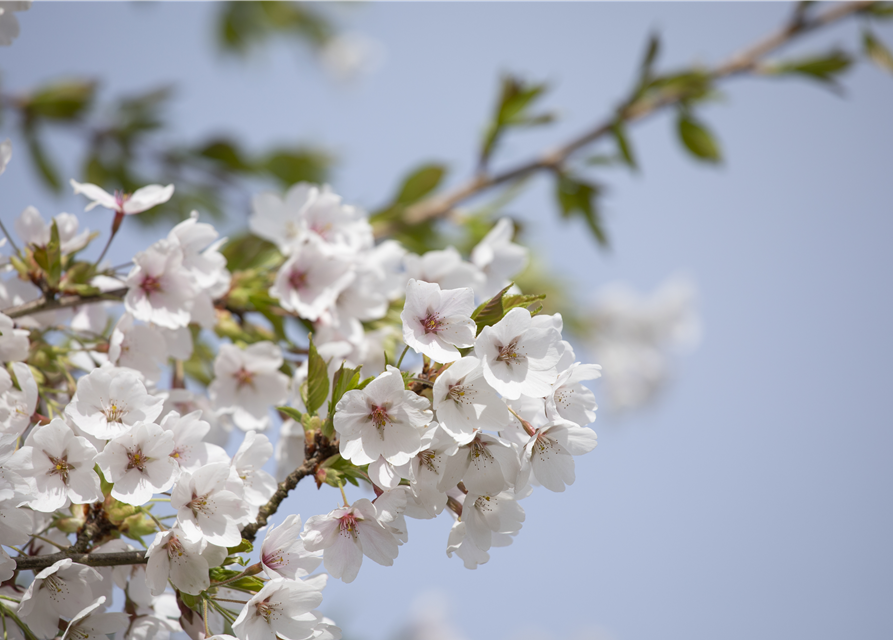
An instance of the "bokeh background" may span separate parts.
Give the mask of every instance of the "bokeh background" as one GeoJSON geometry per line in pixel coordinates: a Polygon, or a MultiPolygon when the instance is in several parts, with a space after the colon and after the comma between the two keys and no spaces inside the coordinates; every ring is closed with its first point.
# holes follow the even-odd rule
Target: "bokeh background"
{"type": "MultiPolygon", "coordinates": [[[[528,520],[510,548],[493,549],[491,562],[472,572],[444,554],[449,520],[415,521],[394,568],[366,562],[354,584],[329,583],[322,608],[344,628],[347,639],[504,640],[890,638],[893,633],[893,438],[890,402],[893,397],[893,305],[893,77],[863,62],[845,74],[843,96],[806,79],[750,78],[726,84],[725,99],[701,111],[721,141],[725,162],[708,167],[682,152],[667,114],[630,128],[642,172],[606,169],[601,178],[610,185],[604,213],[612,248],[599,251],[584,224],[560,222],[548,180],[534,180],[508,211],[526,224],[522,238],[565,281],[582,307],[605,284],[622,280],[641,292],[653,291],[672,273],[684,273],[698,287],[703,334],[696,351],[670,359],[672,379],[651,404],[630,412],[599,411],[599,448],[577,461],[577,482],[562,495],[540,490],[523,503],[528,520]]],[[[276,39],[246,57],[222,56],[213,41],[217,6],[210,4],[37,3],[18,15],[22,31],[14,46],[0,50],[3,90],[14,92],[66,75],[96,75],[108,97],[173,82],[178,91],[169,115],[179,138],[223,132],[256,149],[293,138],[332,150],[338,159],[330,180],[345,200],[371,209],[387,201],[405,171],[422,160],[445,161],[453,184],[468,176],[501,72],[510,71],[551,84],[545,104],[561,111],[554,126],[510,135],[495,161],[498,168],[565,140],[608,113],[631,84],[649,32],[660,32],[664,45],[660,69],[719,60],[783,23],[792,9],[783,4],[366,4],[330,8],[340,26],[367,39],[360,71],[347,79],[302,45],[276,39]]],[[[0,182],[0,217],[10,222],[30,203],[48,217],[60,211],[81,212],[83,199],[51,196],[34,177],[13,122],[6,121],[0,137],[13,136],[14,158],[0,182]]],[[[786,55],[858,43],[859,22],[850,21],[799,41],[786,55]]],[[[167,232],[165,224],[149,229],[128,223],[109,255],[117,265],[167,232]]],[[[337,491],[302,484],[285,506],[305,517],[337,507],[337,491]]],[[[79,179],[79,140],[60,130],[50,140],[63,176],[79,179]]],[[[83,224],[105,232],[109,220],[98,210],[81,217],[83,224]]],[[[243,226],[247,210],[235,210],[222,228],[231,232],[243,226]]],[[[890,22],[875,31],[889,43],[893,38],[890,22]]]]}

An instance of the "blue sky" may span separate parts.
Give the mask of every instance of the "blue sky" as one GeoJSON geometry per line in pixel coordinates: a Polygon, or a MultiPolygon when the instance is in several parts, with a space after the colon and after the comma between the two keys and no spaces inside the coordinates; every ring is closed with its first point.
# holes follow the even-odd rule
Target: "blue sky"
{"type": "MultiPolygon", "coordinates": [[[[586,638],[596,640],[890,637],[893,564],[891,501],[891,340],[893,109],[893,77],[863,62],[846,75],[843,99],[807,80],[767,78],[730,82],[725,100],[703,109],[703,117],[719,135],[727,160],[720,168],[703,167],[682,154],[667,116],[657,117],[630,130],[643,170],[635,177],[616,170],[602,176],[612,185],[604,206],[613,250],[599,253],[581,225],[558,222],[547,181],[536,181],[510,211],[529,222],[528,242],[588,298],[603,284],[620,279],[647,291],[682,269],[698,282],[705,333],[700,349],[678,362],[675,382],[657,405],[629,417],[600,416],[595,425],[601,444],[577,463],[577,483],[560,495],[540,490],[524,503],[528,519],[512,547],[494,550],[490,563],[471,573],[445,555],[448,520],[414,522],[394,568],[367,562],[352,585],[330,584],[323,607],[356,640],[393,638],[418,594],[436,589],[448,595],[453,625],[469,640],[586,638]]],[[[384,43],[386,57],[377,72],[351,85],[337,84],[295,46],[275,45],[247,61],[220,59],[211,45],[211,4],[37,3],[20,16],[22,34],[13,47],[0,51],[4,92],[71,74],[98,75],[107,98],[173,80],[179,89],[172,115],[178,135],[197,139],[211,132],[232,132],[255,150],[281,139],[315,141],[340,157],[332,185],[348,201],[372,208],[386,199],[405,170],[422,160],[445,160],[456,183],[473,170],[474,152],[501,71],[515,71],[554,86],[547,103],[563,113],[557,126],[510,137],[496,162],[507,164],[570,137],[604,115],[627,88],[649,31],[658,28],[665,42],[662,70],[698,60],[712,63],[767,32],[787,17],[789,6],[776,4],[375,4],[336,8],[344,24],[384,43]]],[[[43,193],[27,171],[22,144],[14,138],[18,155],[2,178],[4,222],[32,203],[47,215],[84,206],[72,196],[57,201],[43,193]]],[[[860,36],[853,22],[803,40],[791,53],[854,45],[860,36]]],[[[286,505],[306,517],[336,507],[337,495],[302,485],[286,505]]],[[[129,229],[111,254],[116,265],[158,237],[129,229]]],[[[62,136],[54,148],[63,153],[78,146],[62,136]]],[[[92,228],[104,228],[95,212],[81,217],[92,228]]],[[[893,28],[886,26],[877,33],[893,44],[893,28]]]]}

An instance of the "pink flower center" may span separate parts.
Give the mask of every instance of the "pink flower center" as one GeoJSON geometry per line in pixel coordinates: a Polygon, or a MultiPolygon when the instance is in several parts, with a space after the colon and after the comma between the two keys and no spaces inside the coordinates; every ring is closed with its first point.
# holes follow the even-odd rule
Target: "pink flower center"
{"type": "Polygon", "coordinates": [[[245,386],[249,386],[254,388],[253,379],[254,377],[254,373],[249,371],[242,367],[236,372],[234,376],[237,384],[237,388],[240,389],[245,386]]]}
{"type": "Polygon", "coordinates": [[[341,534],[347,536],[347,535],[354,536],[358,533],[357,526],[358,518],[351,512],[339,518],[339,526],[341,534]]]}
{"type": "Polygon", "coordinates": [[[64,455],[58,458],[53,456],[44,450],[43,453],[47,456],[53,466],[47,471],[47,475],[59,475],[62,479],[63,483],[67,485],[69,481],[69,472],[75,468],[67,462],[67,454],[64,455]]]}
{"type": "Polygon", "coordinates": [[[439,315],[430,311],[424,319],[420,319],[423,329],[426,334],[439,332],[443,328],[443,323],[440,319],[439,315]]]}
{"type": "Polygon", "coordinates": [[[305,288],[307,284],[307,271],[293,270],[289,277],[289,283],[293,289],[300,290],[305,288]]]}
{"type": "Polygon", "coordinates": [[[521,362],[525,356],[518,352],[518,344],[519,338],[514,338],[509,344],[499,347],[499,352],[496,359],[499,361],[514,364],[521,362]]]}
{"type": "Polygon", "coordinates": [[[162,289],[161,283],[159,279],[150,275],[146,275],[140,285],[140,287],[146,295],[150,295],[153,293],[161,291],[162,289]]]}
{"type": "Polygon", "coordinates": [[[385,426],[392,421],[391,417],[388,415],[386,406],[372,405],[369,416],[373,424],[382,436],[383,438],[383,431],[385,426]]]}
{"type": "Polygon", "coordinates": [[[262,618],[269,623],[271,618],[275,612],[275,608],[269,603],[269,599],[255,604],[257,615],[262,618]]]}
{"type": "Polygon", "coordinates": [[[116,206],[117,211],[123,213],[123,207],[126,202],[130,199],[131,195],[127,193],[116,190],[114,194],[116,206]]]}

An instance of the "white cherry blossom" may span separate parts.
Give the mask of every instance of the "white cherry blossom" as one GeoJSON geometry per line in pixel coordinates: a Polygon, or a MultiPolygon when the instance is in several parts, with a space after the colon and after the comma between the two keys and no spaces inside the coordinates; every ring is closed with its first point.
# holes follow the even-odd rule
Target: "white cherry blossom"
{"type": "Polygon", "coordinates": [[[227,555],[226,548],[201,541],[189,540],[177,527],[167,531],[159,532],[147,550],[146,578],[152,595],[157,596],[167,589],[168,579],[179,590],[192,595],[197,595],[210,586],[209,568],[219,566],[227,555]]]}
{"type": "Polygon", "coordinates": [[[123,612],[103,612],[97,610],[104,606],[106,600],[105,596],[101,596],[81,611],[70,621],[63,634],[61,640],[106,640],[109,635],[122,631],[128,626],[129,616],[123,612]]]}
{"type": "Polygon", "coordinates": [[[518,455],[510,445],[493,436],[478,432],[470,443],[459,447],[458,452],[447,459],[445,469],[438,486],[439,490],[446,491],[462,481],[469,491],[479,494],[494,495],[515,484],[519,468],[518,455]]]}
{"type": "Polygon", "coordinates": [[[140,213],[168,201],[174,193],[174,186],[149,185],[141,188],[131,194],[123,193],[116,191],[114,195],[93,184],[87,183],[78,183],[72,179],[70,182],[75,194],[83,194],[91,201],[84,211],[88,211],[99,205],[122,215],[132,215],[140,213]]]}
{"type": "Polygon", "coordinates": [[[308,519],[302,536],[305,548],[310,551],[323,551],[324,565],[329,574],[347,583],[351,582],[355,579],[362,564],[363,555],[382,565],[391,566],[398,553],[398,543],[391,530],[379,521],[379,515],[375,506],[368,499],[359,499],[351,506],[336,509],[326,515],[313,516],[308,519]]]}
{"type": "Polygon", "coordinates": [[[211,428],[209,423],[201,419],[203,415],[201,409],[182,416],[176,411],[169,412],[163,419],[160,426],[173,434],[174,446],[170,454],[182,470],[192,471],[206,464],[216,462],[229,462],[229,457],[222,447],[203,441],[211,428]]]}
{"type": "Polygon", "coordinates": [[[304,581],[300,581],[277,578],[266,583],[263,588],[248,601],[232,626],[233,631],[240,640],[305,640],[312,637],[314,629],[323,616],[313,610],[322,603],[322,590],[328,576],[321,575],[304,581]]]}
{"type": "Polygon", "coordinates": [[[594,364],[587,364],[575,363],[559,374],[551,393],[546,398],[545,406],[546,414],[550,420],[567,420],[583,427],[595,421],[597,407],[593,393],[581,383],[585,381],[601,378],[601,366],[594,364]]]}
{"type": "Polygon", "coordinates": [[[531,473],[538,482],[551,491],[563,492],[566,485],[574,484],[575,476],[575,464],[572,456],[580,455],[590,452],[597,444],[597,438],[594,430],[560,419],[536,430],[525,446],[521,461],[516,487],[516,491],[520,491],[529,481],[531,473]]]}
{"type": "Polygon", "coordinates": [[[103,450],[96,458],[96,463],[102,471],[105,478],[114,484],[110,495],[123,502],[134,505],[142,505],[149,501],[154,494],[164,492],[172,487],[177,475],[178,466],[171,456],[174,446],[173,434],[154,423],[140,422],[134,425],[129,432],[118,436],[108,442],[103,450]]]}
{"type": "Polygon", "coordinates": [[[484,378],[484,371],[479,358],[468,356],[455,362],[437,377],[433,390],[433,406],[440,424],[459,444],[466,444],[472,440],[476,430],[483,429],[498,431],[507,425],[511,418],[506,405],[484,378]]]}
{"type": "Polygon", "coordinates": [[[305,549],[304,543],[300,536],[302,524],[300,516],[296,514],[290,514],[280,526],[270,526],[267,530],[262,546],[260,559],[265,571],[272,577],[296,579],[307,575],[314,571],[322,561],[320,552],[310,552],[305,549]]]}
{"type": "Polygon", "coordinates": [[[430,283],[436,283],[445,289],[454,289],[466,287],[476,290],[485,282],[484,274],[474,265],[463,260],[458,251],[453,246],[445,249],[430,251],[421,256],[414,254],[407,254],[404,258],[407,277],[430,283]]]}
{"type": "Polygon", "coordinates": [[[99,478],[93,469],[97,451],[85,438],[76,436],[62,418],[55,418],[49,423],[36,429],[30,434],[27,445],[18,450],[9,463],[12,468],[33,481],[36,489],[35,497],[28,504],[34,510],[50,513],[73,503],[78,504],[90,503],[102,499],[99,478]]]}
{"type": "Polygon", "coordinates": [[[452,362],[462,357],[457,348],[472,347],[475,340],[476,324],[470,317],[474,309],[474,294],[470,288],[442,290],[438,284],[409,279],[406,288],[406,301],[401,317],[403,324],[403,337],[407,345],[437,362],[452,362]]]}
{"type": "Polygon", "coordinates": [[[161,376],[161,367],[166,363],[168,356],[164,336],[155,328],[151,326],[134,324],[134,317],[129,313],[125,313],[120,318],[113,331],[109,342],[108,361],[113,364],[138,371],[150,382],[157,382],[161,376]]]}
{"type": "Polygon", "coordinates": [[[261,468],[273,454],[273,446],[265,435],[250,431],[245,434],[242,444],[232,458],[232,467],[241,482],[244,498],[247,503],[257,507],[263,505],[270,499],[277,489],[277,484],[274,478],[261,468]]]}
{"type": "Polygon", "coordinates": [[[35,634],[44,638],[54,638],[58,632],[58,618],[72,619],[94,601],[92,584],[101,581],[101,575],[93,568],[80,564],[75,564],[71,559],[65,558],[40,571],[36,576],[21,599],[19,610],[19,614],[35,634]]]}
{"type": "Polygon", "coordinates": [[[133,260],[135,266],[128,275],[125,281],[128,291],[125,297],[125,308],[137,319],[171,329],[188,326],[198,290],[194,277],[183,265],[183,252],[179,245],[168,240],[159,240],[144,251],[137,253],[133,260]]]}
{"type": "Polygon", "coordinates": [[[501,218],[471,252],[471,262],[481,270],[486,278],[485,283],[475,290],[479,297],[486,299],[492,297],[509,284],[510,280],[524,269],[528,262],[528,249],[512,242],[514,231],[514,226],[510,218],[501,218]]]}
{"type": "Polygon", "coordinates": [[[560,332],[546,321],[534,320],[525,308],[513,308],[497,323],[482,329],[475,343],[475,355],[482,360],[485,380],[505,398],[516,399],[522,394],[535,397],[543,397],[551,391],[551,386],[558,377],[556,366],[563,352],[560,332]]]}
{"type": "Polygon", "coordinates": [[[28,357],[29,343],[29,331],[15,328],[13,320],[0,312],[0,363],[12,361],[20,361],[24,360],[28,357]]]}
{"type": "Polygon", "coordinates": [[[480,551],[488,551],[492,545],[494,533],[513,535],[519,531],[525,518],[524,510],[520,506],[513,492],[506,491],[495,495],[481,495],[470,492],[466,496],[462,509],[462,518],[466,524],[466,533],[480,551]]]}
{"type": "Polygon", "coordinates": [[[363,389],[347,391],[337,404],[334,419],[334,425],[340,436],[340,452],[346,458],[359,465],[371,463],[381,457],[395,465],[406,464],[421,448],[421,430],[430,422],[432,414],[427,408],[429,404],[427,400],[405,389],[403,378],[399,370],[391,366],[363,389]]]}
{"type": "Polygon", "coordinates": [[[215,379],[207,390],[215,408],[231,410],[235,424],[245,430],[266,428],[269,423],[269,411],[271,407],[283,403],[287,399],[289,378],[278,370],[283,364],[281,348],[272,342],[258,342],[243,349],[227,344],[221,345],[214,366],[215,379]]]}
{"type": "Polygon", "coordinates": [[[82,431],[97,438],[108,439],[128,432],[132,426],[139,422],[155,420],[161,414],[163,399],[149,395],[144,385],[133,371],[111,366],[107,366],[93,371],[78,380],[76,393],[64,412],[82,431]]]}
{"type": "Polygon", "coordinates": [[[183,473],[174,486],[171,497],[171,507],[177,510],[177,521],[185,536],[192,540],[205,539],[210,543],[222,546],[231,546],[239,543],[242,538],[238,526],[247,522],[249,517],[248,509],[241,496],[226,489],[230,471],[229,465],[225,463],[215,463],[204,466],[192,473],[183,473]]]}
{"type": "MultiPolygon", "coordinates": [[[[51,241],[51,223],[46,222],[35,207],[29,206],[20,214],[15,223],[15,230],[25,243],[45,247],[51,241]]],[[[60,249],[63,254],[69,254],[84,248],[88,242],[91,234],[88,228],[78,234],[79,224],[76,216],[66,213],[61,213],[53,217],[59,234],[60,249]]]]}

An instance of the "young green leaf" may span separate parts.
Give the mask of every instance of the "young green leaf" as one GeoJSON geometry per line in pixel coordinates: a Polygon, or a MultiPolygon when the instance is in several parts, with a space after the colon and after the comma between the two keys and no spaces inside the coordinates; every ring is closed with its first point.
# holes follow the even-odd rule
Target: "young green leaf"
{"type": "Polygon", "coordinates": [[[863,33],[863,45],[866,56],[870,59],[880,68],[888,72],[893,73],[893,55],[883,42],[877,39],[872,32],[866,29],[863,33]]]}
{"type": "Polygon", "coordinates": [[[302,387],[303,398],[308,415],[315,415],[326,399],[329,389],[329,382],[326,362],[318,353],[311,336],[309,341],[308,358],[308,373],[306,382],[302,387]]]}
{"type": "Polygon", "coordinates": [[[680,140],[689,152],[697,158],[704,161],[717,163],[721,161],[721,154],[719,146],[714,137],[704,125],[686,113],[680,112],[677,124],[680,140]]]}
{"type": "Polygon", "coordinates": [[[638,167],[626,134],[624,125],[622,121],[618,119],[612,127],[612,132],[618,147],[619,155],[623,160],[631,169],[636,170],[638,167]]]}
{"type": "Polygon", "coordinates": [[[292,407],[286,406],[277,406],[276,409],[280,413],[285,415],[296,422],[301,423],[304,414],[292,407]]]}
{"type": "Polygon", "coordinates": [[[578,215],[584,219],[598,242],[603,247],[607,247],[609,243],[601,221],[601,217],[596,205],[596,201],[601,189],[596,185],[573,177],[565,173],[557,173],[556,178],[556,195],[563,217],[567,219],[574,215],[578,215]]]}

